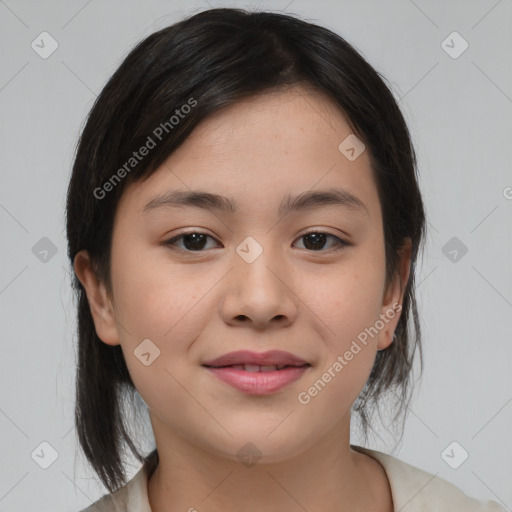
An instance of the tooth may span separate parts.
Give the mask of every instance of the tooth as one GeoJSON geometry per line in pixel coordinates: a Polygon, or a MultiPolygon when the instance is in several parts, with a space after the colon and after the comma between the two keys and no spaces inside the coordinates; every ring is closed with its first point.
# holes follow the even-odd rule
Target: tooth
{"type": "Polygon", "coordinates": [[[232,368],[238,370],[244,370],[244,365],[240,364],[238,365],[233,365],[232,368]]]}
{"type": "Polygon", "coordinates": [[[266,366],[261,366],[261,372],[266,372],[275,371],[278,369],[276,365],[268,365],[266,366]]]}
{"type": "Polygon", "coordinates": [[[286,367],[288,365],[277,365],[277,370],[280,370],[286,367]]]}
{"type": "Polygon", "coordinates": [[[250,372],[258,372],[260,367],[258,365],[254,365],[247,364],[243,365],[245,371],[250,372]]]}

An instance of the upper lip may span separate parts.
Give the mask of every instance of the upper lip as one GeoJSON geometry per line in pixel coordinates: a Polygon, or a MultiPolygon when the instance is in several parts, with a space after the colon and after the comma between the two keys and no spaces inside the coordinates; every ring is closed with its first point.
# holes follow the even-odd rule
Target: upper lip
{"type": "Polygon", "coordinates": [[[214,359],[204,362],[203,365],[216,367],[243,364],[250,364],[262,366],[287,365],[301,366],[309,363],[297,356],[288,352],[277,350],[272,350],[260,353],[245,350],[228,353],[214,359]]]}

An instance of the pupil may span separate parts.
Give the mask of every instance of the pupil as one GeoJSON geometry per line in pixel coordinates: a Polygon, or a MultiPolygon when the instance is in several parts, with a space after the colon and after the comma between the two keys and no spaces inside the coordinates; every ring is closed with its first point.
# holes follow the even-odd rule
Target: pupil
{"type": "MultiPolygon", "coordinates": [[[[317,249],[324,247],[326,235],[322,233],[310,233],[304,236],[305,240],[311,240],[313,241],[312,248],[317,249]]],[[[306,241],[304,245],[307,249],[312,247],[308,247],[308,243],[306,241]]]]}
{"type": "Polygon", "coordinates": [[[188,234],[184,236],[183,240],[186,247],[190,250],[201,250],[204,246],[206,242],[206,235],[199,233],[191,233],[193,234],[188,234]],[[192,240],[192,244],[186,242],[192,240]],[[201,242],[201,237],[203,238],[201,242]]]}

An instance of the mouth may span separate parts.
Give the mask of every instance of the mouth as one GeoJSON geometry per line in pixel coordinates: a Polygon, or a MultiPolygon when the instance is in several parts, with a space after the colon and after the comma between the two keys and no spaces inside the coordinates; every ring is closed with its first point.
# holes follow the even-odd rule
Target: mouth
{"type": "Polygon", "coordinates": [[[277,350],[272,350],[262,353],[244,350],[228,353],[215,359],[204,362],[202,366],[222,382],[243,393],[253,395],[268,395],[273,394],[301,378],[312,365],[303,359],[288,352],[277,350]]]}
{"type": "Polygon", "coordinates": [[[296,364],[274,365],[266,365],[244,364],[239,364],[219,366],[209,365],[205,364],[201,366],[208,368],[214,368],[218,369],[229,368],[236,370],[252,373],[262,372],[263,373],[279,371],[289,368],[299,368],[312,366],[308,363],[305,363],[300,365],[296,364]]]}
{"type": "Polygon", "coordinates": [[[298,380],[308,371],[311,366],[308,362],[301,365],[264,365],[242,364],[219,366],[202,365],[210,374],[229,386],[244,394],[262,396],[274,394],[298,380]]]}
{"type": "Polygon", "coordinates": [[[214,359],[202,362],[203,366],[219,368],[228,367],[237,367],[237,369],[242,369],[249,372],[269,372],[282,370],[289,366],[294,367],[308,365],[307,361],[294,354],[279,350],[270,350],[262,353],[246,350],[242,350],[228,353],[214,359]]]}

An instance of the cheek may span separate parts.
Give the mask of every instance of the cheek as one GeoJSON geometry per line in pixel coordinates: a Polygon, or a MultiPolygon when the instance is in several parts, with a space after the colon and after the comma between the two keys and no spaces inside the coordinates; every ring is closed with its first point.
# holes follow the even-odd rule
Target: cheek
{"type": "Polygon", "coordinates": [[[382,297],[385,275],[385,261],[383,252],[378,251],[378,246],[368,247],[340,263],[338,271],[330,271],[323,276],[317,276],[316,286],[311,289],[308,303],[328,327],[325,331],[323,356],[320,362],[316,380],[305,398],[314,400],[318,412],[326,415],[334,421],[339,413],[352,405],[366,383],[374,363],[377,347],[377,338],[370,329],[379,318],[382,304],[382,297]],[[329,409],[333,404],[337,404],[334,410],[329,409]]]}
{"type": "Polygon", "coordinates": [[[161,251],[152,249],[144,254],[133,251],[121,257],[113,258],[113,267],[115,271],[112,278],[116,284],[115,292],[118,306],[117,310],[119,318],[132,338],[154,338],[159,345],[178,335],[182,335],[186,325],[198,325],[193,317],[197,316],[196,307],[208,284],[201,284],[190,273],[170,264],[162,255],[161,251]]]}
{"type": "Polygon", "coordinates": [[[125,258],[117,268],[117,286],[116,291],[119,298],[116,313],[122,326],[119,331],[123,353],[129,373],[136,388],[150,409],[154,411],[173,410],[186,410],[189,406],[190,398],[179,383],[186,382],[188,365],[187,361],[189,348],[205,328],[204,324],[205,320],[204,307],[210,307],[207,300],[199,301],[213,284],[207,278],[203,287],[191,280],[189,275],[172,268],[168,265],[155,261],[142,264],[135,259],[125,258]]]}
{"type": "Polygon", "coordinates": [[[310,287],[307,299],[308,304],[330,328],[330,337],[338,344],[345,344],[358,335],[361,330],[372,325],[378,318],[382,304],[382,297],[384,282],[384,264],[376,257],[365,258],[363,254],[341,264],[338,269],[331,269],[323,275],[317,275],[314,281],[316,286],[310,287]]]}
{"type": "Polygon", "coordinates": [[[383,280],[382,269],[379,264],[367,265],[359,258],[359,262],[347,266],[333,277],[317,281],[318,286],[310,296],[310,301],[316,301],[315,307],[311,307],[328,327],[324,341],[323,355],[313,379],[301,390],[302,395],[298,397],[299,402],[309,408],[312,417],[323,417],[327,426],[334,426],[342,413],[348,411],[360,393],[367,381],[375,360],[377,338],[369,335],[367,330],[379,319],[383,280]]]}
{"type": "Polygon", "coordinates": [[[191,276],[160,262],[139,262],[134,258],[125,258],[116,268],[115,279],[118,305],[116,313],[121,344],[128,370],[137,390],[151,409],[157,410],[166,404],[172,403],[174,407],[187,407],[187,397],[177,382],[186,382],[187,361],[189,348],[200,336],[205,327],[204,322],[207,317],[204,313],[204,307],[212,307],[208,302],[208,297],[201,299],[214,284],[210,279],[204,278],[198,282],[191,280],[191,276]]]}

